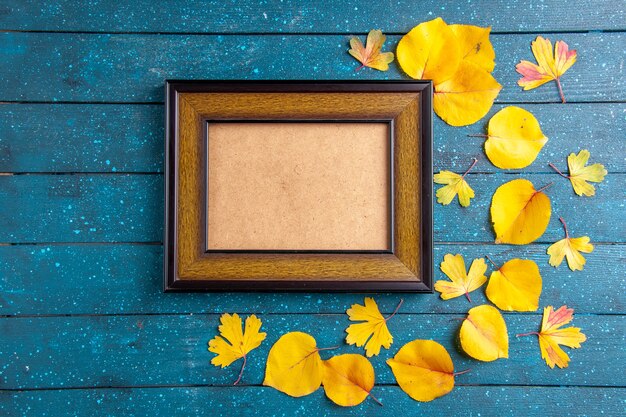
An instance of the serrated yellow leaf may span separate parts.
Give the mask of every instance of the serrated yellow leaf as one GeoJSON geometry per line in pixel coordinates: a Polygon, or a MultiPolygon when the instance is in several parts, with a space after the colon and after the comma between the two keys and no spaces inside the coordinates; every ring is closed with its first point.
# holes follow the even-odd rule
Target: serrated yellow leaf
{"type": "Polygon", "coordinates": [[[490,72],[495,68],[495,52],[489,38],[491,27],[481,27],[470,25],[454,24],[449,26],[452,31],[455,35],[460,45],[462,59],[467,60],[490,72]]]}
{"type": "Polygon", "coordinates": [[[299,397],[307,395],[318,389],[322,381],[323,371],[323,364],[314,338],[306,333],[298,332],[292,332],[284,335],[274,344],[270,350],[267,361],[265,377],[263,385],[272,387],[284,393],[294,397],[299,397]]]}
{"type": "Polygon", "coordinates": [[[391,368],[400,388],[412,398],[417,401],[426,402],[431,401],[450,392],[454,386],[454,367],[449,354],[443,346],[436,342],[429,340],[415,340],[404,345],[392,359],[388,359],[387,363],[391,368]]]}
{"type": "Polygon", "coordinates": [[[530,181],[523,179],[516,179],[501,185],[493,195],[491,207],[491,217],[496,236],[495,243],[505,243],[521,245],[531,243],[542,235],[546,229],[550,219],[551,207],[549,198],[541,190],[536,190],[530,181]]]}
{"type": "Polygon", "coordinates": [[[391,52],[382,53],[381,50],[386,38],[380,30],[371,30],[367,37],[366,46],[364,47],[361,41],[355,37],[351,38],[350,43],[351,48],[348,52],[363,65],[359,68],[364,67],[368,67],[383,71],[387,71],[389,67],[389,63],[393,61],[395,55],[391,52]]]}
{"type": "Polygon", "coordinates": [[[490,277],[486,290],[486,294],[490,301],[494,303],[500,310],[517,311],[537,311],[539,299],[542,291],[542,278],[537,265],[533,260],[512,259],[501,266],[497,271],[493,271],[490,277]]]}
{"type": "Polygon", "coordinates": [[[471,303],[469,293],[481,287],[487,279],[485,273],[487,266],[483,258],[474,259],[470,267],[469,273],[466,271],[463,257],[459,254],[453,256],[452,254],[446,254],[443,261],[440,266],[443,273],[450,278],[451,281],[439,280],[435,283],[434,289],[441,293],[441,298],[445,300],[465,295],[471,303]]]}
{"type": "Polygon", "coordinates": [[[536,118],[529,112],[519,107],[513,106],[508,106],[496,113],[489,121],[487,139],[485,143],[485,151],[490,161],[499,168],[506,169],[518,169],[526,167],[534,161],[542,148],[549,139],[543,134],[536,118]]]}
{"type": "Polygon", "coordinates": [[[379,354],[381,347],[389,349],[394,340],[385,322],[395,314],[402,303],[402,300],[392,315],[385,319],[380,312],[376,303],[373,298],[366,297],[364,305],[354,304],[346,311],[351,321],[362,321],[359,323],[350,325],[346,330],[347,334],[346,341],[350,346],[356,344],[357,348],[365,345],[366,352],[366,356],[369,357],[379,354]]]}
{"type": "Polygon", "coordinates": [[[471,62],[464,60],[459,65],[456,73],[450,78],[444,81],[435,83],[434,88],[433,105],[435,113],[447,123],[453,126],[463,126],[475,123],[487,114],[502,87],[488,71],[471,62]]]}
{"type": "Polygon", "coordinates": [[[590,154],[588,150],[581,150],[576,156],[573,152],[568,156],[569,178],[576,194],[580,196],[591,196],[595,195],[595,187],[587,182],[589,181],[599,183],[603,180],[607,173],[607,171],[602,164],[597,163],[587,166],[586,165],[590,157],[590,154]]]}
{"type": "Polygon", "coordinates": [[[593,251],[594,247],[590,242],[590,238],[588,236],[584,236],[576,238],[570,238],[566,224],[562,217],[560,220],[563,224],[566,236],[565,238],[551,245],[547,250],[547,254],[550,255],[549,264],[557,268],[562,262],[565,257],[569,267],[572,271],[583,270],[586,260],[579,252],[590,253],[593,251]]]}
{"type": "Polygon", "coordinates": [[[496,308],[489,305],[480,305],[469,310],[467,318],[464,320],[460,330],[460,340],[462,348],[469,356],[482,361],[493,361],[500,358],[508,358],[508,335],[505,322],[501,314],[496,308]]]}
{"type": "Polygon", "coordinates": [[[368,396],[372,396],[373,399],[380,404],[378,400],[371,395],[371,391],[374,386],[375,380],[375,376],[373,366],[364,356],[356,354],[346,354],[335,356],[324,362],[324,371],[322,384],[327,397],[336,404],[343,406],[354,406],[359,404],[365,400],[368,396]]]}
{"type": "Polygon", "coordinates": [[[431,79],[435,84],[440,83],[452,77],[457,70],[461,59],[461,51],[459,42],[449,26],[440,18],[421,23],[400,39],[396,52],[397,60],[404,72],[411,77],[417,79],[431,79]]]}

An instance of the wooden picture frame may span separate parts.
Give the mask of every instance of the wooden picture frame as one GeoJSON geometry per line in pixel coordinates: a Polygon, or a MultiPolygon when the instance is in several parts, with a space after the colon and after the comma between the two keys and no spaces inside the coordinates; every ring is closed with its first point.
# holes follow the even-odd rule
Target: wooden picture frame
{"type": "MultiPolygon", "coordinates": [[[[317,82],[309,81],[166,81],[166,122],[164,291],[373,291],[432,292],[432,84],[428,81],[317,82]],[[299,231],[292,233],[294,243],[276,243],[270,235],[256,239],[269,245],[250,246],[249,237],[235,232],[256,219],[240,219],[229,223],[228,215],[254,212],[266,216],[272,215],[259,208],[259,200],[248,201],[249,192],[229,183],[229,178],[265,178],[264,157],[258,156],[249,164],[225,159],[255,154],[267,149],[281,150],[281,136],[299,139],[306,150],[300,153],[322,166],[332,167],[319,174],[332,183],[357,182],[357,176],[345,173],[357,172],[368,181],[365,171],[374,171],[381,179],[377,182],[375,205],[368,199],[359,199],[365,206],[374,205],[378,224],[387,212],[388,236],[369,230],[368,221],[356,219],[364,237],[345,244],[338,238],[316,250],[299,231]],[[324,146],[302,141],[300,135],[323,139],[325,132],[337,132],[338,138],[356,137],[357,142],[340,147],[343,140],[326,141],[324,146]],[[387,159],[387,195],[381,192],[383,168],[374,168],[383,157],[387,159]],[[229,152],[231,146],[249,146],[236,137],[248,138],[258,145],[252,153],[244,148],[229,152]],[[368,142],[380,151],[363,153],[351,159],[352,152],[368,142]],[[386,125],[387,143],[366,132],[381,132],[381,124],[386,125]],[[223,233],[222,243],[209,243],[209,233],[223,233]],[[317,157],[316,149],[334,152],[330,165],[327,157],[317,157]],[[345,159],[350,162],[344,172],[334,166],[345,159]],[[213,190],[228,190],[216,198],[213,190]],[[329,149],[328,143],[337,144],[337,150],[329,149]],[[321,133],[311,134],[310,129],[320,129],[321,133]],[[217,181],[218,186],[208,187],[211,181],[217,181]],[[235,197],[242,202],[229,203],[235,197]],[[241,209],[248,206],[254,207],[248,211],[241,209]]],[[[330,202],[341,208],[338,215],[349,217],[353,210],[340,197],[330,202]]],[[[294,212],[294,224],[309,227],[302,219],[307,213],[294,212]]],[[[309,207],[307,200],[295,194],[300,206],[309,207]]],[[[287,209],[275,204],[275,208],[290,217],[287,209]]],[[[344,222],[333,218],[335,226],[341,229],[344,222]]],[[[357,186],[348,185],[345,190],[359,190],[357,186]]]]}

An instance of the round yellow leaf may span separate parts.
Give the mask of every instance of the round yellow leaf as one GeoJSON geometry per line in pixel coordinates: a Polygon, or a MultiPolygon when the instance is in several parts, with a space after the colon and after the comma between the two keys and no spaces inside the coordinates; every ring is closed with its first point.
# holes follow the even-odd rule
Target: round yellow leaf
{"type": "Polygon", "coordinates": [[[270,350],[267,361],[265,378],[263,385],[272,387],[293,397],[299,397],[307,395],[318,389],[322,381],[323,369],[322,361],[314,338],[306,333],[298,332],[292,332],[284,335],[274,344],[270,350]]]}
{"type": "Polygon", "coordinates": [[[490,301],[494,303],[500,310],[517,311],[536,311],[538,308],[539,299],[542,289],[542,278],[537,265],[533,260],[512,259],[501,266],[499,270],[492,272],[486,290],[486,294],[490,301]]]}
{"type": "Polygon", "coordinates": [[[501,314],[496,308],[489,305],[482,305],[470,309],[468,313],[468,317],[464,320],[460,330],[460,340],[462,348],[467,354],[476,359],[483,361],[493,361],[499,358],[508,358],[508,335],[505,322],[501,314]]]}
{"type": "Polygon", "coordinates": [[[415,27],[399,41],[396,53],[397,60],[403,70],[411,77],[417,79],[431,79],[435,83],[440,83],[452,77],[456,71],[461,59],[461,53],[458,40],[447,24],[440,17],[430,21],[422,23],[415,27]]]}
{"type": "Polygon", "coordinates": [[[467,60],[490,72],[495,68],[495,52],[489,38],[491,27],[486,28],[470,25],[454,24],[449,26],[456,36],[461,48],[462,59],[467,60]]]}
{"type": "Polygon", "coordinates": [[[425,402],[431,401],[450,392],[454,386],[454,368],[450,356],[444,347],[438,343],[430,340],[421,340],[417,339],[404,345],[393,358],[387,360],[401,389],[415,400],[425,402]]]}
{"type": "Polygon", "coordinates": [[[491,207],[491,217],[496,236],[495,243],[504,243],[521,245],[531,243],[542,235],[546,229],[550,219],[551,211],[550,199],[540,190],[538,192],[530,181],[523,179],[516,179],[500,186],[493,195],[491,207]]]}
{"type": "Polygon", "coordinates": [[[453,126],[463,126],[475,123],[487,114],[502,87],[488,71],[464,59],[460,64],[456,73],[449,79],[440,83],[435,83],[433,103],[435,113],[447,123],[453,126]]]}
{"type": "Polygon", "coordinates": [[[327,397],[340,406],[354,406],[359,404],[365,400],[374,386],[375,380],[375,376],[373,367],[369,361],[364,356],[356,354],[346,354],[335,356],[324,362],[323,386],[327,397]]]}
{"type": "Polygon", "coordinates": [[[518,169],[526,167],[533,162],[548,139],[542,132],[537,119],[529,112],[519,107],[513,106],[508,106],[497,113],[490,119],[488,127],[488,137],[485,143],[485,151],[490,161],[499,168],[506,169],[518,169]]]}

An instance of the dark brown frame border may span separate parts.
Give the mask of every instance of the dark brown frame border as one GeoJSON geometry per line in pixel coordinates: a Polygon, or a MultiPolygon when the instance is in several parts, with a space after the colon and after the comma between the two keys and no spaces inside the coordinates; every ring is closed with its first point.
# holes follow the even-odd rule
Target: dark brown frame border
{"type": "Polygon", "coordinates": [[[164,282],[164,291],[387,291],[432,292],[432,84],[428,81],[347,82],[283,81],[173,81],[166,81],[166,126],[164,282]],[[256,121],[260,120],[347,121],[361,122],[372,120],[389,122],[393,125],[394,201],[394,238],[393,253],[337,252],[306,253],[300,252],[266,252],[206,253],[203,248],[204,240],[197,226],[202,223],[202,209],[198,203],[203,200],[203,178],[200,170],[202,155],[202,132],[207,120],[245,120],[256,121]],[[222,99],[231,92],[240,97],[270,100],[253,108],[222,99]],[[276,103],[283,93],[286,101],[276,103]],[[183,164],[179,164],[182,149],[183,164]]]}

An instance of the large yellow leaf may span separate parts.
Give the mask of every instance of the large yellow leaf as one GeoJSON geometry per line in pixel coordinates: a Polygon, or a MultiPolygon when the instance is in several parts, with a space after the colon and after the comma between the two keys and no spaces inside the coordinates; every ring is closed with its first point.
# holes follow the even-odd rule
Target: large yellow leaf
{"type": "Polygon", "coordinates": [[[448,25],[440,17],[430,21],[422,23],[415,27],[399,41],[396,53],[398,62],[403,70],[411,77],[417,79],[431,79],[435,84],[440,83],[452,77],[456,71],[461,59],[461,50],[458,40],[448,25]]]}
{"type": "Polygon", "coordinates": [[[464,60],[459,65],[456,73],[450,78],[442,82],[435,82],[433,104],[435,113],[451,126],[463,126],[475,123],[487,114],[502,87],[488,71],[469,61],[464,60]]]}
{"type": "Polygon", "coordinates": [[[491,207],[491,217],[496,236],[495,243],[504,243],[521,245],[531,243],[542,235],[546,229],[550,219],[551,207],[549,198],[541,192],[544,188],[536,190],[530,181],[523,179],[516,179],[500,186],[493,195],[491,207]]]}
{"type": "Polygon", "coordinates": [[[571,327],[567,328],[560,327],[569,323],[573,318],[573,309],[568,309],[565,305],[554,311],[552,305],[544,308],[541,331],[522,334],[516,336],[538,335],[542,357],[552,369],[555,365],[561,368],[566,368],[570,359],[560,346],[561,345],[567,346],[571,348],[581,348],[580,344],[586,340],[586,336],[580,331],[580,328],[571,327]]]}
{"type": "Polygon", "coordinates": [[[488,305],[482,305],[470,309],[468,313],[468,317],[464,320],[460,330],[460,340],[462,348],[467,354],[476,359],[483,361],[493,361],[500,358],[508,358],[508,335],[505,322],[501,314],[495,307],[488,305]]]}
{"type": "Polygon", "coordinates": [[[542,278],[537,265],[533,260],[512,259],[504,264],[491,274],[486,290],[486,294],[490,301],[494,303],[500,310],[517,311],[536,311],[538,307],[539,298],[542,291],[542,278]]]}
{"type": "Polygon", "coordinates": [[[247,317],[245,323],[245,331],[242,330],[242,321],[238,314],[223,314],[220,318],[221,324],[218,329],[220,334],[208,342],[208,351],[218,354],[210,362],[216,366],[226,367],[236,360],[242,358],[244,359],[238,379],[234,382],[235,386],[241,379],[247,360],[247,354],[252,350],[258,347],[266,337],[266,333],[259,331],[262,324],[261,320],[254,315],[247,317]]]}
{"type": "Polygon", "coordinates": [[[374,386],[375,380],[375,376],[373,367],[369,361],[364,356],[356,354],[345,354],[343,355],[335,356],[324,362],[324,371],[322,384],[327,397],[340,406],[354,406],[360,404],[369,396],[380,404],[378,400],[371,395],[371,391],[374,386]]]}
{"type": "Polygon", "coordinates": [[[565,257],[569,267],[572,271],[583,270],[586,260],[581,254],[580,252],[587,253],[591,253],[595,247],[590,243],[590,239],[588,236],[584,236],[576,238],[570,238],[566,223],[562,217],[558,218],[562,223],[565,231],[566,237],[548,247],[547,252],[550,256],[549,260],[549,264],[557,268],[562,262],[565,257]]]}
{"type": "Polygon", "coordinates": [[[366,47],[364,47],[362,43],[358,38],[354,37],[350,40],[351,49],[348,52],[363,65],[356,69],[359,69],[363,67],[368,67],[383,71],[387,71],[389,67],[389,63],[393,61],[395,55],[391,52],[382,53],[381,50],[386,38],[380,30],[371,30],[367,36],[366,47]]]}
{"type": "Polygon", "coordinates": [[[472,302],[469,293],[477,289],[483,285],[487,279],[485,273],[487,266],[483,258],[474,259],[470,267],[469,273],[466,271],[463,257],[459,254],[453,256],[452,254],[446,254],[443,261],[440,266],[441,270],[450,278],[450,281],[442,280],[438,280],[435,284],[434,289],[441,293],[441,298],[445,300],[465,295],[469,302],[472,302]]]}
{"type": "Polygon", "coordinates": [[[391,368],[400,388],[415,400],[423,402],[431,401],[450,392],[454,386],[454,368],[450,356],[444,347],[438,343],[430,340],[415,340],[404,345],[392,359],[388,359],[387,363],[391,368]]]}
{"type": "Polygon", "coordinates": [[[489,121],[487,139],[485,143],[485,151],[490,161],[499,168],[506,169],[518,169],[526,167],[534,161],[542,148],[549,139],[543,134],[536,118],[529,112],[519,107],[513,106],[508,106],[496,113],[489,121]]]}
{"type": "Polygon", "coordinates": [[[401,300],[395,311],[390,316],[386,318],[382,316],[374,299],[366,296],[364,305],[354,304],[346,311],[351,321],[362,321],[361,323],[353,324],[346,329],[347,334],[346,341],[349,345],[355,344],[359,347],[365,345],[367,358],[379,354],[381,347],[389,349],[393,341],[393,337],[389,331],[386,322],[390,318],[397,312],[403,301],[401,300]]]}
{"type": "Polygon", "coordinates": [[[268,356],[265,377],[263,385],[270,386],[293,397],[298,397],[307,395],[318,389],[322,381],[323,369],[323,364],[314,338],[306,333],[298,332],[292,332],[284,335],[273,345],[268,356]]]}
{"type": "Polygon", "coordinates": [[[462,59],[473,63],[489,72],[493,71],[495,64],[495,52],[489,38],[491,27],[486,28],[470,25],[453,24],[448,26],[456,36],[460,44],[462,59]]]}

